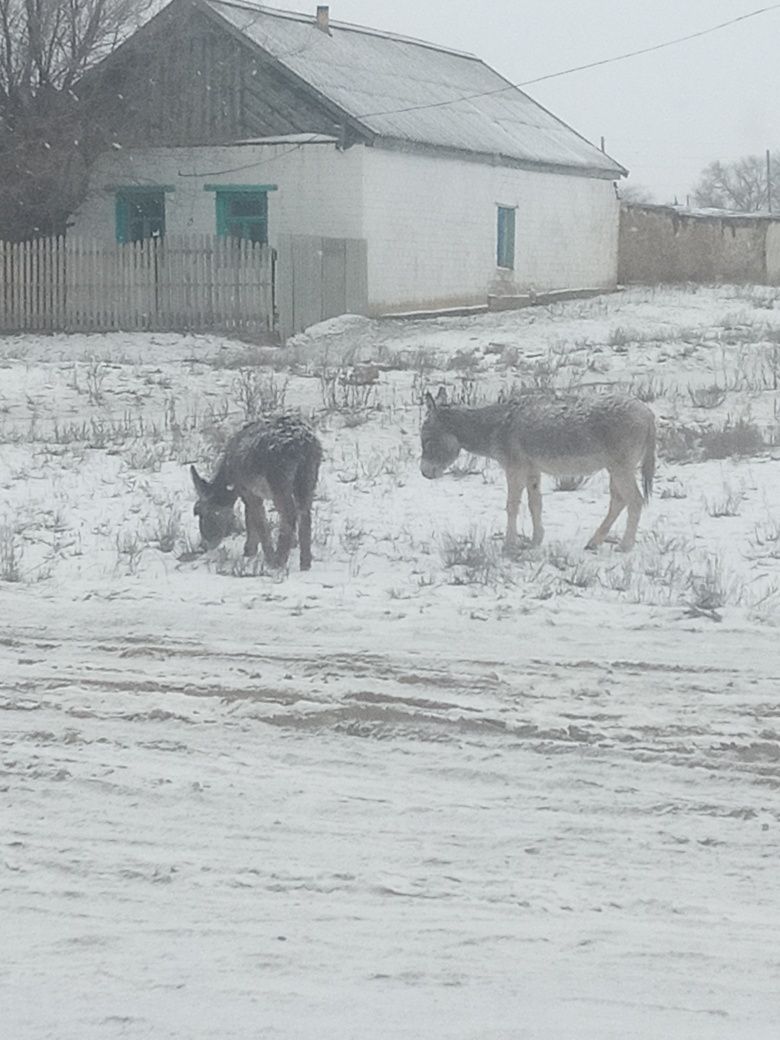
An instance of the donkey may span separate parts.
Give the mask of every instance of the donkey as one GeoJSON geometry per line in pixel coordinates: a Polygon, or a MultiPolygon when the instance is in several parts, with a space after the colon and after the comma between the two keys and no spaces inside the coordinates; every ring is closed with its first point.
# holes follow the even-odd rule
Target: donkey
{"type": "Polygon", "coordinates": [[[461,449],[497,460],[505,471],[507,483],[507,524],[505,546],[510,551],[518,542],[517,517],[523,489],[527,488],[529,510],[533,526],[532,545],[539,545],[543,539],[540,481],[542,472],[555,475],[586,475],[605,468],[610,474],[610,505],[606,516],[586,545],[591,550],[602,543],[623,509],[627,508],[627,523],[620,549],[627,551],[633,548],[642,506],[650,497],[655,469],[655,417],[641,401],[622,394],[569,396],[529,393],[506,402],[473,408],[448,405],[445,389],[440,387],[436,399],[426,393],[427,413],[421,428],[422,455],[420,466],[424,478],[436,479],[455,461],[461,449]],[[635,480],[636,467],[641,463],[644,497],[635,480]]]}
{"type": "Polygon", "coordinates": [[[311,511],[322,455],[321,444],[308,423],[295,414],[286,413],[248,423],[231,437],[227,444],[214,477],[210,482],[201,477],[193,465],[190,470],[197,497],[193,512],[198,516],[202,542],[206,548],[214,548],[228,534],[236,530],[234,507],[237,498],[241,498],[245,506],[246,529],[245,556],[255,556],[260,542],[266,560],[273,568],[286,565],[298,527],[301,571],[311,567],[311,511]],[[264,505],[264,498],[272,499],[280,520],[277,543],[274,547],[264,505]]]}

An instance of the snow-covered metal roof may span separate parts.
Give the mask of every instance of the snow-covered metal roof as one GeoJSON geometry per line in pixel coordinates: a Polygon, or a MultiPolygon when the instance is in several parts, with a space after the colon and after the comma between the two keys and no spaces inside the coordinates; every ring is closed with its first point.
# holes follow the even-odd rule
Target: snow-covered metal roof
{"type": "Polygon", "coordinates": [[[371,133],[381,138],[483,154],[525,164],[572,168],[614,178],[626,173],[622,167],[476,57],[423,42],[331,20],[328,33],[318,28],[315,17],[222,0],[201,0],[206,7],[337,106],[371,133]]]}

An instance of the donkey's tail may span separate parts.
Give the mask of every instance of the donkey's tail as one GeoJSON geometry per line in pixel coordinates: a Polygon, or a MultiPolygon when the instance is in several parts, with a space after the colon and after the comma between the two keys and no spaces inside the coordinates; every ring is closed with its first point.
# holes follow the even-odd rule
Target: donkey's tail
{"type": "Polygon", "coordinates": [[[643,494],[644,500],[647,504],[652,493],[653,482],[655,471],[656,457],[656,438],[655,423],[654,419],[649,427],[641,466],[643,494]]]}

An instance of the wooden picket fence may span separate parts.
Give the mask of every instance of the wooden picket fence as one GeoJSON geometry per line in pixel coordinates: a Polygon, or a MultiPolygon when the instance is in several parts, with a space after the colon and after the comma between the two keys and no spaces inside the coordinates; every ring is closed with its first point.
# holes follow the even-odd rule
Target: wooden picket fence
{"type": "Polygon", "coordinates": [[[274,253],[268,246],[222,237],[199,234],[152,239],[124,245],[66,237],[43,238],[21,243],[0,242],[0,332],[36,331],[185,330],[234,329],[262,331],[274,329],[274,253]]]}

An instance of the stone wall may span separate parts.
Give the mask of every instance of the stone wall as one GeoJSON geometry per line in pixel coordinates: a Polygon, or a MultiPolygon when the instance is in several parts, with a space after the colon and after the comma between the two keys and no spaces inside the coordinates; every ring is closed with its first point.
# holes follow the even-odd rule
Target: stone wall
{"type": "Polygon", "coordinates": [[[620,220],[618,279],[623,284],[637,283],[648,284],[684,282],[719,283],[780,283],[780,264],[776,256],[780,234],[780,218],[763,214],[721,214],[650,205],[622,205],[620,220]]]}

